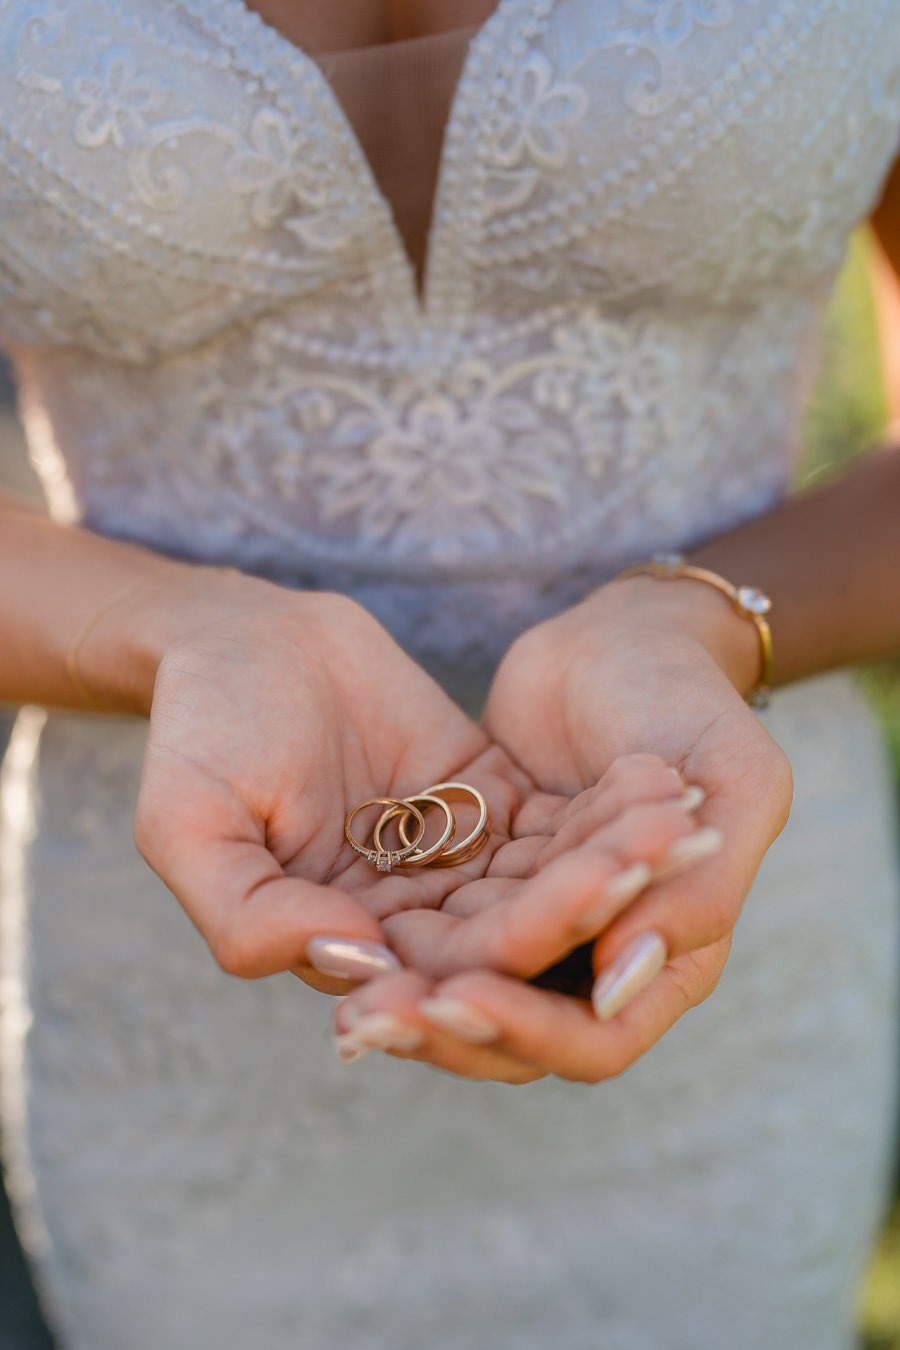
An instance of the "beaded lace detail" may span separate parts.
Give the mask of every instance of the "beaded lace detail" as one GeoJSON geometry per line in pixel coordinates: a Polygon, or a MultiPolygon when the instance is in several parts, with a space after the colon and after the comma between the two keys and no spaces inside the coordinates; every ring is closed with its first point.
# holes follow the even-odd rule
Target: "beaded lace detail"
{"type": "Polygon", "coordinates": [[[467,648],[493,658],[516,632],[634,557],[684,543],[769,507],[785,489],[817,317],[853,226],[871,207],[898,141],[900,125],[900,10],[887,0],[502,0],[471,42],[446,129],[422,294],[389,207],[320,67],[236,0],[0,2],[0,331],[20,366],[31,445],[57,510],[97,529],[189,557],[226,560],[301,585],[343,586],[361,596],[413,649],[452,662],[467,648]]]}

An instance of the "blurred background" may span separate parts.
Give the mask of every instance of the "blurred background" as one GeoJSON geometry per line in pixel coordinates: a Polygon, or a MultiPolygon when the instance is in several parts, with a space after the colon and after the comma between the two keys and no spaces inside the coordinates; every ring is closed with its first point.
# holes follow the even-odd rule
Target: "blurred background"
{"type": "MultiPolygon", "coordinates": [[[[801,477],[802,484],[839,470],[844,463],[868,449],[878,437],[886,417],[871,284],[871,256],[867,238],[861,234],[854,242],[826,318],[817,389],[808,412],[807,453],[801,477]]],[[[895,1192],[886,1223],[873,1256],[861,1299],[860,1324],[865,1350],[900,1350],[900,1125],[898,1121],[898,1165],[895,1192]]],[[[0,1350],[53,1350],[52,1341],[44,1327],[4,1199],[0,1191],[0,1350]]],[[[39,502],[40,494],[28,464],[14,412],[12,387],[7,373],[0,364],[0,484],[39,502]]],[[[900,661],[893,665],[863,672],[862,678],[885,729],[894,759],[900,805],[900,661]]],[[[0,708],[0,751],[8,733],[9,721],[0,708]]],[[[900,835],[900,808],[898,804],[898,839],[900,835]]]]}

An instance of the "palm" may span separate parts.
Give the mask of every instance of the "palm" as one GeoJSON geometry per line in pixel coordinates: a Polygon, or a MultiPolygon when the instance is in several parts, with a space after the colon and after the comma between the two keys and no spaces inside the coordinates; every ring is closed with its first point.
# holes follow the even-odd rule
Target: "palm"
{"type": "MultiPolygon", "coordinates": [[[[286,600],[273,621],[240,618],[216,624],[167,660],[158,679],[138,819],[138,836],[147,859],[175,890],[225,968],[243,976],[293,969],[321,989],[336,985],[308,969],[303,956],[310,933],[358,932],[360,908],[373,922],[362,935],[377,938],[384,924],[397,951],[429,970],[447,962],[449,930],[503,898],[566,848],[580,846],[591,832],[591,817],[563,794],[545,795],[370,618],[352,606],[329,610],[329,623],[311,639],[309,607],[301,617],[286,600]],[[472,861],[455,868],[402,870],[382,876],[345,844],[342,824],[349,808],[373,796],[407,796],[448,777],[463,778],[481,790],[489,804],[493,827],[490,843],[472,861]]],[[[527,960],[539,969],[542,955],[532,943],[527,960]]],[[[560,953],[551,943],[546,964],[560,953]]]]}
{"type": "Polygon", "coordinates": [[[790,774],[783,754],[716,665],[696,643],[651,632],[619,641],[598,633],[593,640],[575,611],[531,634],[509,653],[497,676],[486,710],[485,727],[547,790],[571,793],[596,780],[618,756],[650,751],[679,768],[685,780],[705,789],[704,823],[721,829],[727,843],[719,858],[704,869],[702,881],[673,882],[639,903],[623,922],[636,931],[681,908],[685,928],[675,949],[690,949],[694,938],[715,936],[723,961],[730,930],[764,853],[785,823],[790,799],[790,774]],[[523,735],[523,710],[531,710],[527,733],[523,735]]]}

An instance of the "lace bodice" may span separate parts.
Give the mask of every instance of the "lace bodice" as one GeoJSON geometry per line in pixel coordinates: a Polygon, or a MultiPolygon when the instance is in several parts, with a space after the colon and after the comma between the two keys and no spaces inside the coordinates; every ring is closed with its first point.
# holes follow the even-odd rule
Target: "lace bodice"
{"type": "Polygon", "coordinates": [[[57,514],[190,558],[229,561],[294,584],[350,588],[431,665],[494,657],[516,632],[637,555],[686,542],[767,508],[785,490],[816,322],[852,227],[873,203],[900,136],[900,8],[879,0],[502,0],[471,42],[446,127],[422,293],[392,215],[338,100],[318,65],[235,0],[0,0],[0,328],[22,374],[27,432],[57,514]]]}

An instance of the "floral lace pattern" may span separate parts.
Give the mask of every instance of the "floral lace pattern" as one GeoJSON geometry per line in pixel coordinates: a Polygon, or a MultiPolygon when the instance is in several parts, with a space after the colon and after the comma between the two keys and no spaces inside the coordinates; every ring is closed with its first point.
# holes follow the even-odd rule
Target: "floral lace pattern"
{"type": "Polygon", "coordinates": [[[521,65],[510,90],[509,101],[495,124],[491,147],[489,214],[523,208],[539,183],[542,172],[564,169],[571,152],[567,130],[586,116],[589,102],[587,92],[577,84],[556,80],[552,65],[540,51],[533,51],[521,65]]]}
{"type": "Polygon", "coordinates": [[[164,100],[163,88],[159,81],[137,73],[133,60],[107,55],[97,77],[80,77],[73,82],[73,92],[78,102],[84,106],[84,111],[78,115],[74,125],[75,141],[85,149],[96,149],[110,140],[119,151],[140,140],[146,132],[146,116],[160,108],[164,100]]]}
{"type": "Polygon", "coordinates": [[[308,586],[343,580],[411,643],[432,642],[430,625],[402,618],[410,586],[425,598],[436,585],[447,602],[441,659],[477,646],[485,659],[534,615],[656,546],[681,544],[767,507],[785,490],[815,319],[851,229],[877,194],[900,128],[900,17],[890,0],[717,0],[503,0],[471,44],[447,128],[424,291],[419,299],[401,241],[349,125],[317,66],[236,0],[172,0],[151,10],[138,0],[95,8],[38,0],[27,10],[0,0],[0,34],[7,78],[0,81],[0,324],[26,377],[25,405],[41,461],[86,524],[188,556],[226,560],[308,586]],[[447,597],[480,579],[497,583],[496,610],[477,622],[447,597]]]}
{"type": "Polygon", "coordinates": [[[635,76],[626,85],[626,103],[636,112],[647,115],[665,111],[675,99],[684,75],[684,65],[680,48],[693,35],[695,27],[720,28],[729,25],[734,17],[734,0],[622,0],[610,22],[602,27],[600,40],[603,45],[623,47],[631,60],[639,53],[648,53],[656,67],[654,73],[635,76]]]}

